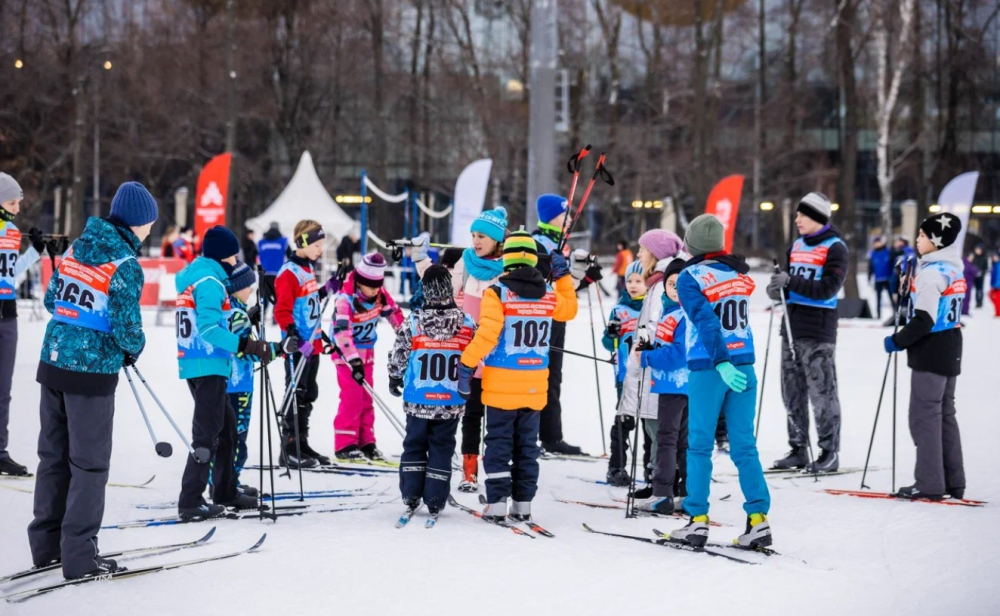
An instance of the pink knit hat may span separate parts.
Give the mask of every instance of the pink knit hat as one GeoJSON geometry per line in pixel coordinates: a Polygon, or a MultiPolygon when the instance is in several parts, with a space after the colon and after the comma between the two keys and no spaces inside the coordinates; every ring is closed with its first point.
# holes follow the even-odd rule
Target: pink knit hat
{"type": "Polygon", "coordinates": [[[357,265],[354,273],[356,281],[370,287],[377,288],[383,286],[384,272],[387,264],[383,256],[377,252],[373,252],[364,256],[361,262],[357,265]]]}
{"type": "Polygon", "coordinates": [[[643,234],[638,241],[639,245],[651,253],[658,261],[670,257],[676,256],[683,248],[683,241],[675,233],[662,229],[652,229],[643,234]]]}

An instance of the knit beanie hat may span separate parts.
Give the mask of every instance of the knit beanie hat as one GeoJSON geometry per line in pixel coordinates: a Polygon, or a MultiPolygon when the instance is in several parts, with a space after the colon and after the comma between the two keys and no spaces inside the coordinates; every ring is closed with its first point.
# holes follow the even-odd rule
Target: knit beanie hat
{"type": "Polygon", "coordinates": [[[626,280],[631,276],[635,274],[642,276],[644,275],[644,269],[643,265],[640,261],[636,260],[627,266],[625,274],[625,278],[626,280]]]}
{"type": "Polygon", "coordinates": [[[141,183],[129,181],[121,184],[111,202],[111,216],[131,227],[139,227],[154,222],[158,216],[158,207],[156,201],[145,187],[141,183]]]}
{"type": "Polygon", "coordinates": [[[822,193],[818,192],[811,192],[802,198],[797,207],[797,211],[823,225],[828,223],[832,213],[832,205],[828,197],[822,193]]]}
{"type": "Polygon", "coordinates": [[[567,200],[563,196],[554,194],[543,194],[538,197],[536,201],[536,208],[539,221],[543,223],[548,223],[560,215],[566,212],[568,208],[567,200]]]}
{"type": "Polygon", "coordinates": [[[220,262],[225,259],[239,254],[240,247],[238,239],[234,233],[226,227],[221,225],[217,225],[206,231],[202,244],[202,255],[206,257],[220,262]]]}
{"type": "Polygon", "coordinates": [[[638,243],[653,255],[658,261],[675,255],[683,249],[683,243],[679,237],[674,233],[663,229],[652,229],[643,234],[640,238],[638,243]]]}
{"type": "Polygon", "coordinates": [[[535,267],[538,263],[537,245],[535,241],[528,232],[522,228],[511,234],[504,243],[503,252],[503,268],[505,272],[524,266],[535,267]]]}
{"type": "Polygon", "coordinates": [[[384,274],[387,264],[385,259],[379,252],[373,252],[364,256],[362,260],[356,267],[354,273],[355,282],[374,288],[378,288],[382,287],[384,279],[384,274]]]}
{"type": "Polygon", "coordinates": [[[725,229],[721,221],[712,214],[702,214],[691,221],[686,231],[684,242],[688,252],[693,256],[697,256],[717,252],[723,251],[725,247],[725,229]]]}
{"type": "Polygon", "coordinates": [[[684,259],[679,257],[671,260],[664,272],[664,282],[671,276],[679,273],[686,267],[687,261],[684,259]]]}
{"type": "Polygon", "coordinates": [[[438,265],[432,265],[425,271],[421,281],[423,290],[423,294],[428,305],[448,305],[453,303],[453,289],[451,273],[444,266],[438,265]]]}
{"type": "Polygon", "coordinates": [[[961,221],[955,214],[946,213],[939,213],[929,217],[922,221],[919,227],[937,249],[941,249],[950,246],[956,242],[961,230],[961,221]]]}
{"type": "Polygon", "coordinates": [[[0,172],[0,204],[17,199],[23,198],[23,192],[18,182],[11,176],[5,173],[0,172]]]}
{"type": "Polygon", "coordinates": [[[238,261],[229,276],[228,281],[225,286],[227,293],[232,294],[252,286],[256,283],[256,276],[252,269],[244,262],[238,261]]]}
{"type": "Polygon", "coordinates": [[[499,207],[492,210],[484,211],[473,221],[470,231],[483,234],[497,242],[503,242],[506,230],[508,225],[506,208],[499,207]]]}

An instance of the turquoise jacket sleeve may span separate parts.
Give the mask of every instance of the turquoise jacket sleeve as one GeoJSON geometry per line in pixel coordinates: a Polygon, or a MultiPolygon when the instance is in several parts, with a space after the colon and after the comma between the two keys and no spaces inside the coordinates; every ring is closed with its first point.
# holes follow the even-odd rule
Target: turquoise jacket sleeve
{"type": "MultiPolygon", "coordinates": [[[[108,299],[109,317],[111,325],[111,333],[119,347],[124,351],[134,355],[142,351],[145,345],[145,338],[142,326],[140,299],[144,282],[144,274],[137,260],[129,259],[120,265],[111,280],[109,287],[108,299]]],[[[50,299],[46,293],[46,302],[50,299]]]]}
{"type": "Polygon", "coordinates": [[[699,338],[712,359],[712,365],[716,366],[721,363],[730,361],[731,357],[725,344],[719,320],[708,301],[702,293],[700,287],[688,270],[683,272],[678,278],[677,288],[679,301],[685,313],[696,329],[699,338]]]}
{"type": "Polygon", "coordinates": [[[226,297],[225,290],[221,282],[214,280],[209,280],[197,285],[193,292],[193,297],[196,307],[196,321],[199,334],[207,343],[233,353],[238,352],[240,337],[228,330],[228,324],[221,307],[226,297]]]}

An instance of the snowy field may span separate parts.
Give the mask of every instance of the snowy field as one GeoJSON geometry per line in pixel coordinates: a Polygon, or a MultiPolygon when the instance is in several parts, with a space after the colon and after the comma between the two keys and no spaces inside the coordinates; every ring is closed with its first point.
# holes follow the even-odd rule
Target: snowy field
{"type": "MultiPolygon", "coordinates": [[[[433,530],[425,530],[421,513],[403,530],[393,528],[402,507],[398,500],[362,511],[283,518],[276,523],[244,520],[100,532],[102,551],[193,540],[217,524],[217,534],[206,547],[130,562],[132,567],[223,553],[252,545],[265,531],[269,538],[259,553],[128,580],[94,583],[67,589],[17,605],[0,603],[1,615],[266,614],[613,614],[617,613],[750,614],[999,614],[1000,600],[995,588],[1000,570],[1000,477],[995,446],[1000,427],[996,362],[1000,325],[989,306],[966,320],[964,371],[958,382],[957,403],[968,478],[967,497],[994,502],[983,509],[832,496],[819,488],[858,489],[860,474],[831,477],[820,480],[770,478],[774,548],[792,558],[744,555],[763,564],[751,567],[653,545],[587,534],[580,526],[650,537],[652,528],[667,531],[684,523],[673,519],[624,519],[623,512],[556,503],[552,496],[609,503],[626,492],[569,478],[574,475],[603,479],[606,463],[542,461],[540,488],[534,507],[535,518],[558,537],[527,540],[448,507],[433,530]]],[[[105,524],[172,513],[134,508],[135,504],[176,500],[185,459],[181,443],[151,402],[147,401],[159,438],[173,442],[175,455],[168,459],[156,457],[126,380],[119,383],[111,482],[142,482],[155,475],[148,489],[109,488],[105,524]]],[[[843,421],[841,466],[863,466],[886,359],[881,340],[887,331],[869,322],[842,321],[837,354],[843,421]]],[[[600,366],[605,426],[600,432],[593,362],[567,356],[563,394],[565,439],[591,453],[601,453],[601,436],[613,421],[615,396],[611,366],[600,366]]],[[[12,457],[35,470],[39,388],[34,379],[45,324],[22,316],[10,430],[12,457]]],[[[147,313],[148,344],[139,366],[182,426],[189,427],[193,403],[185,385],[177,379],[173,322],[156,328],[147,313]]],[[[31,564],[25,529],[32,517],[32,494],[0,488],[0,576],[31,564]]],[[[779,343],[776,318],[758,445],[765,468],[788,450],[778,377],[779,343]]],[[[717,459],[712,505],[712,540],[729,541],[743,530],[742,498],[729,458],[717,459]]],[[[324,357],[310,442],[321,452],[332,454],[332,419],[339,399],[334,368],[324,357]]],[[[876,491],[891,489],[891,377],[876,439],[868,483],[876,491]]],[[[906,419],[910,372],[900,361],[896,487],[912,483],[913,450],[906,419]]],[[[386,502],[399,497],[394,474],[382,478],[305,474],[306,490],[365,487],[376,480],[386,502]]],[[[752,320],[758,348],[758,378],[763,371],[767,326],[765,277],[759,276],[752,320]]],[[[383,323],[375,373],[375,389],[401,414],[400,401],[388,395],[386,361],[393,334],[383,323]]],[[[568,349],[591,352],[586,294],[581,296],[581,314],[569,325],[568,349]]],[[[375,422],[380,447],[387,455],[401,452],[401,439],[380,414],[375,422]]],[[[250,437],[250,464],[258,461],[258,424],[256,403],[250,437]]],[[[0,479],[3,484],[29,490],[33,482],[0,479]]],[[[297,489],[297,480],[279,479],[278,490],[297,489]]],[[[280,363],[271,366],[274,382],[284,382],[280,363]]],[[[257,486],[257,471],[244,471],[243,481],[257,486]]],[[[479,507],[472,495],[454,493],[464,504],[479,507]]],[[[601,318],[594,298],[594,316],[599,344],[601,318]]],[[[0,594],[31,587],[6,584],[0,594]]],[[[343,504],[345,498],[311,503],[343,504]]]]}

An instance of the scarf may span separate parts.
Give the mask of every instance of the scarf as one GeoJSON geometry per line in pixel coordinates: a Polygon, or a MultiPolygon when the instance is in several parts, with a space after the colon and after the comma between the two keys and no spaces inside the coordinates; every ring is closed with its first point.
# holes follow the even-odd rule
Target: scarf
{"type": "Polygon", "coordinates": [[[502,259],[488,259],[477,256],[471,247],[463,250],[463,260],[466,270],[472,278],[482,281],[488,281],[499,277],[503,272],[503,264],[502,259]]]}

